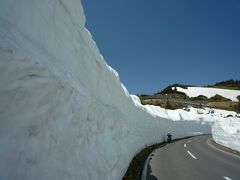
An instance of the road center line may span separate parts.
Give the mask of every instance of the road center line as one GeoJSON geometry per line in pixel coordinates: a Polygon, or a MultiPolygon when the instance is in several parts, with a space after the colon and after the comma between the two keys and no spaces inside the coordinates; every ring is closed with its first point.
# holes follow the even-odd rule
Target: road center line
{"type": "Polygon", "coordinates": [[[186,142],[188,143],[193,142],[191,141],[193,140],[189,140],[189,141],[186,142]]]}
{"type": "Polygon", "coordinates": [[[198,159],[189,151],[187,151],[190,156],[194,159],[198,159]]]}
{"type": "Polygon", "coordinates": [[[223,176],[223,179],[229,180],[233,180],[231,178],[223,176]]]}
{"type": "Polygon", "coordinates": [[[184,144],[185,149],[186,148],[186,144],[184,144]]]}

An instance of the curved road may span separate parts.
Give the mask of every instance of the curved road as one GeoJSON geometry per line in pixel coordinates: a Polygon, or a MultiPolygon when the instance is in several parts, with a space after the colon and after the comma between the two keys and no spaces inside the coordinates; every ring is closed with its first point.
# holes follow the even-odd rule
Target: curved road
{"type": "Polygon", "coordinates": [[[143,173],[142,179],[153,180],[159,179],[160,180],[225,180],[240,180],[240,157],[223,152],[209,145],[209,141],[212,136],[207,135],[203,136],[199,136],[181,140],[167,145],[156,150],[150,155],[143,173]]]}

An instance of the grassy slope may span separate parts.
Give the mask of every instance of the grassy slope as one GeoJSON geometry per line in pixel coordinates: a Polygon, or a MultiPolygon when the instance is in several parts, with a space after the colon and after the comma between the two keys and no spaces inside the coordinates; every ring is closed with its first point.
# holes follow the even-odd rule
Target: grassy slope
{"type": "Polygon", "coordinates": [[[226,89],[236,90],[240,90],[240,81],[238,80],[231,80],[233,79],[230,80],[219,82],[214,85],[211,85],[207,87],[212,87],[226,89]]]}

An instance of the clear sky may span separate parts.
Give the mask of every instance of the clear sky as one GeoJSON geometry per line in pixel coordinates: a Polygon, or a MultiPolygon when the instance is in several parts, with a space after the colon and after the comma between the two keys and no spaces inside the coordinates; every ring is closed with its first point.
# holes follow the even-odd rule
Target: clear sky
{"type": "Polygon", "coordinates": [[[123,83],[132,94],[154,93],[159,91],[168,85],[176,83],[198,85],[205,85],[228,79],[240,79],[240,0],[82,0],[87,20],[86,26],[89,29],[101,52],[108,64],[118,71],[120,78],[123,83]]]}

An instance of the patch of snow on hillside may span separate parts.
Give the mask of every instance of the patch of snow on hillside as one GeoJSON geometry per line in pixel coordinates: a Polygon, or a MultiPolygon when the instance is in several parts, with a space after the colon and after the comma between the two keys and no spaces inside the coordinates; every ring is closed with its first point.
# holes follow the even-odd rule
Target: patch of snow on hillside
{"type": "Polygon", "coordinates": [[[177,87],[177,91],[182,92],[183,92],[190,97],[196,97],[200,95],[203,95],[209,98],[218,94],[224,97],[232,100],[233,101],[238,101],[236,97],[239,95],[240,95],[240,90],[235,90],[221,89],[217,88],[199,87],[187,87],[187,89],[179,87],[177,87]]]}

